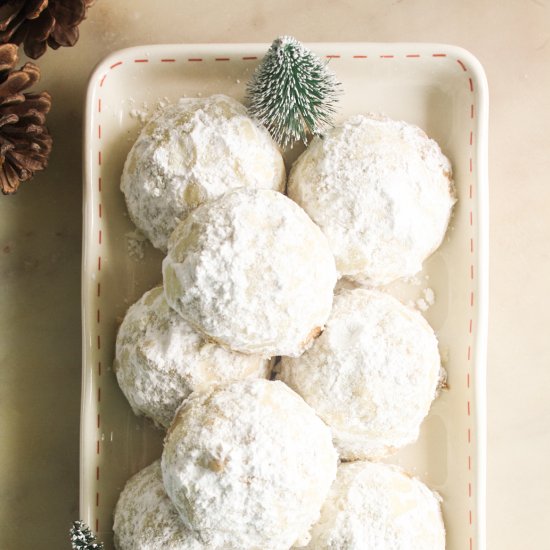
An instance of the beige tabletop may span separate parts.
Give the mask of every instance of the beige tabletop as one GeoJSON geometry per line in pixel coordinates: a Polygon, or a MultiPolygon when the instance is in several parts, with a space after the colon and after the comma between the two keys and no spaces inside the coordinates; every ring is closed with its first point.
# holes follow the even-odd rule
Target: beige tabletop
{"type": "Polygon", "coordinates": [[[87,78],[95,64],[111,51],[131,45],[167,42],[264,42],[267,46],[276,35],[291,34],[303,41],[438,42],[459,45],[471,51],[485,67],[490,87],[490,296],[488,378],[488,549],[493,550],[548,548],[548,538],[541,527],[550,514],[550,477],[548,466],[550,447],[550,401],[546,396],[550,381],[550,350],[546,333],[550,324],[550,254],[547,241],[550,234],[550,185],[548,179],[550,136],[550,0],[401,0],[382,2],[373,0],[321,1],[271,0],[262,2],[206,0],[195,1],[98,0],[81,27],[81,39],[74,48],[50,51],[38,61],[44,77],[36,89],[48,89],[54,98],[48,124],[55,139],[49,169],[21,188],[15,197],[0,197],[0,549],[69,548],[67,531],[78,514],[78,464],[81,350],[80,309],[82,116],[87,78]]]}

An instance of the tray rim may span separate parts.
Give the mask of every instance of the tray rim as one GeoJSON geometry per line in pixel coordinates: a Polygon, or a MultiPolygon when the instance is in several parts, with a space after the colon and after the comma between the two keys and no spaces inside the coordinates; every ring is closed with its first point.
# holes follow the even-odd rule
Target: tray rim
{"type": "MultiPolygon", "coordinates": [[[[476,156],[477,218],[476,216],[477,264],[476,326],[473,332],[475,344],[472,356],[472,371],[475,377],[474,395],[476,412],[474,421],[476,448],[475,458],[476,508],[476,519],[474,527],[476,548],[482,550],[486,549],[486,479],[487,415],[486,384],[489,284],[489,189],[488,156],[489,96],[487,77],[482,65],[474,55],[462,47],[443,43],[421,42],[305,42],[314,51],[330,48],[339,53],[350,53],[367,49],[381,52],[430,51],[456,57],[464,62],[475,84],[477,108],[476,119],[477,142],[474,148],[476,156]]],[[[79,488],[79,510],[82,518],[86,507],[83,497],[86,472],[84,429],[86,406],[91,398],[86,360],[86,342],[90,334],[86,308],[86,292],[89,279],[88,246],[89,240],[90,218],[88,206],[91,192],[90,171],[92,159],[88,139],[91,135],[92,111],[92,98],[98,83],[113,67],[113,62],[123,58],[128,59],[145,53],[149,56],[166,52],[183,54],[198,50],[212,54],[216,53],[255,52],[263,54],[270,45],[263,43],[233,43],[222,42],[218,43],[179,43],[138,45],[114,51],[101,60],[92,71],[88,81],[85,100],[83,132],[83,216],[81,272],[82,376],[81,382],[79,488]]]]}

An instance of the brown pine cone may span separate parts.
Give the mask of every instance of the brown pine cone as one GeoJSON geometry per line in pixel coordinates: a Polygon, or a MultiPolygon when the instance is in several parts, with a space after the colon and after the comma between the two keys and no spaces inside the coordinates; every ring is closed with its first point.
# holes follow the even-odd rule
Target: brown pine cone
{"type": "Polygon", "coordinates": [[[52,139],[45,125],[45,119],[51,105],[51,97],[47,92],[33,93],[22,93],[40,79],[40,70],[34,63],[28,62],[19,70],[14,69],[17,59],[17,47],[13,44],[1,44],[0,49],[0,187],[3,194],[13,194],[18,189],[20,182],[30,179],[36,171],[42,170],[46,167],[52,146],[52,139]]]}
{"type": "Polygon", "coordinates": [[[93,0],[4,0],[0,5],[0,43],[7,43],[24,44],[24,50],[27,56],[36,59],[45,53],[48,45],[54,49],[64,46],[73,46],[77,41],[79,36],[78,25],[82,22],[86,15],[87,8],[92,4],[93,0]]]}

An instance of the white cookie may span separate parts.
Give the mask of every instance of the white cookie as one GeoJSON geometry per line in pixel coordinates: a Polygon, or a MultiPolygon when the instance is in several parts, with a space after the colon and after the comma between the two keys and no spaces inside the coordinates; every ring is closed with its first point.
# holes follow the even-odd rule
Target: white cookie
{"type": "Polygon", "coordinates": [[[442,242],[455,200],[449,162],[435,142],[416,126],[377,115],[355,115],[341,125],[330,129],[322,138],[316,137],[307,149],[293,165],[288,181],[288,195],[305,209],[327,236],[336,259],[339,275],[372,285],[382,285],[401,277],[411,276],[421,270],[423,262],[442,242]]]}
{"type": "Polygon", "coordinates": [[[117,334],[114,369],[120,386],[135,413],[145,415],[164,428],[168,427],[177,409],[185,398],[194,391],[202,391],[216,385],[247,378],[268,377],[270,370],[269,361],[256,355],[247,355],[234,352],[208,341],[166,303],[162,287],[157,287],[145,293],[127,312],[117,334]]]}
{"type": "Polygon", "coordinates": [[[115,509],[113,529],[115,546],[119,550],[208,550],[205,546],[199,542],[185,526],[165,491],[162,479],[160,460],[158,460],[140,471],[129,479],[120,495],[115,509]]]}
{"type": "Polygon", "coordinates": [[[131,219],[156,247],[165,252],[169,236],[179,221],[185,218],[190,210],[206,201],[216,198],[231,189],[242,187],[267,188],[284,191],[286,176],[284,164],[279,150],[267,131],[249,118],[245,107],[234,99],[221,95],[216,95],[206,98],[182,98],[177,103],[167,106],[144,127],[128,155],[120,183],[131,219]]]}
{"type": "Polygon", "coordinates": [[[298,358],[282,358],[279,377],[302,396],[305,400],[333,430],[334,441],[342,459],[378,458],[416,440],[421,422],[425,417],[436,394],[440,372],[440,359],[437,339],[432,329],[419,312],[408,308],[389,295],[375,290],[357,289],[342,291],[335,296],[333,311],[324,331],[311,348],[298,358]]]}
{"type": "Polygon", "coordinates": [[[278,355],[300,355],[321,331],[330,312],[336,276],[334,259],[325,236],[298,205],[280,193],[269,190],[240,189],[228,193],[217,200],[198,207],[176,229],[170,239],[168,254],[163,263],[164,286],[167,303],[197,328],[213,339],[237,351],[260,354],[267,357],[278,355]]]}
{"type": "Polygon", "coordinates": [[[341,464],[338,468],[337,478],[322,509],[320,521],[311,530],[312,538],[307,550],[445,550],[445,530],[440,508],[440,498],[420,481],[409,476],[396,467],[380,463],[355,462],[341,464]]]}
{"type": "Polygon", "coordinates": [[[280,381],[248,380],[199,394],[193,394],[180,408],[168,433],[162,457],[162,469],[165,488],[185,523],[206,546],[228,550],[258,549],[267,550],[286,550],[295,543],[305,545],[308,541],[307,534],[312,524],[316,521],[336,472],[337,455],[331,441],[330,430],[301,398],[280,381]]]}

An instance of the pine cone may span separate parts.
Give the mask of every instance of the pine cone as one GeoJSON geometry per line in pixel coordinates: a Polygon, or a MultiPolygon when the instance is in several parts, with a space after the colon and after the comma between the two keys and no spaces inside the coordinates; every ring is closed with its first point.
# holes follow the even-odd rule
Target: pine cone
{"type": "Polygon", "coordinates": [[[12,44],[1,44],[0,49],[0,188],[4,194],[14,194],[21,182],[30,179],[36,171],[42,170],[46,167],[52,146],[52,139],[45,125],[45,119],[51,105],[51,97],[47,92],[33,93],[22,93],[40,79],[40,70],[34,63],[28,62],[19,70],[14,69],[17,59],[17,47],[12,44]]]}
{"type": "Polygon", "coordinates": [[[0,6],[0,43],[7,43],[24,44],[24,50],[27,56],[36,59],[45,53],[48,45],[54,49],[64,46],[72,46],[77,42],[79,35],[78,26],[85,18],[88,7],[92,4],[93,0],[4,0],[0,6]]]}

